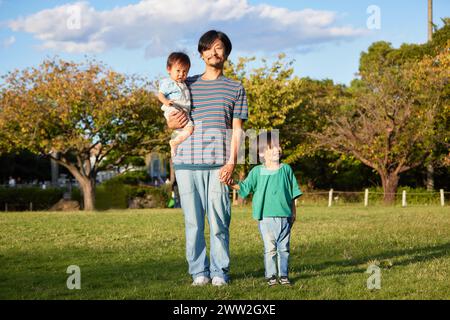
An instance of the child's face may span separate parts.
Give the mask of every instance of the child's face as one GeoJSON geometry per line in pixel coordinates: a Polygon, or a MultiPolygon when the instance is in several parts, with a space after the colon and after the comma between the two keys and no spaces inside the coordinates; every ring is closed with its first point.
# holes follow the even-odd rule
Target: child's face
{"type": "Polygon", "coordinates": [[[177,63],[175,63],[169,68],[167,70],[171,79],[178,82],[184,82],[186,79],[189,71],[189,67],[188,66],[177,63]]]}
{"type": "Polygon", "coordinates": [[[271,149],[271,147],[267,147],[264,153],[264,161],[278,162],[280,158],[281,150],[281,148],[277,146],[273,146],[271,149]]]}

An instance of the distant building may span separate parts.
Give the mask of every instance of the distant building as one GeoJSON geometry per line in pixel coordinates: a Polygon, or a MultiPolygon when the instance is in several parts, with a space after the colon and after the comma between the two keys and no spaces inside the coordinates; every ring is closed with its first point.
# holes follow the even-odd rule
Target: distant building
{"type": "Polygon", "coordinates": [[[148,169],[148,174],[154,181],[158,181],[160,185],[164,183],[168,176],[168,166],[169,162],[168,159],[161,154],[157,152],[150,152],[145,158],[145,162],[148,169]]]}

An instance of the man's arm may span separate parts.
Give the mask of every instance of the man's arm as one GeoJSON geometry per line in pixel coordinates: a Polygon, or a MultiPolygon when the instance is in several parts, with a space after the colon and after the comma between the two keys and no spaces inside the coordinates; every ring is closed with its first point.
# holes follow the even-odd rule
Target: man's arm
{"type": "Polygon", "coordinates": [[[233,118],[232,129],[233,129],[230,150],[230,156],[227,162],[221,169],[219,173],[219,178],[221,182],[229,185],[233,183],[232,175],[236,165],[239,148],[241,140],[243,124],[243,120],[238,118],[233,118]]]}
{"type": "Polygon", "coordinates": [[[171,129],[176,129],[183,128],[188,122],[188,118],[186,113],[182,111],[176,111],[174,110],[169,114],[169,118],[167,120],[167,124],[170,130],[171,129]]]}

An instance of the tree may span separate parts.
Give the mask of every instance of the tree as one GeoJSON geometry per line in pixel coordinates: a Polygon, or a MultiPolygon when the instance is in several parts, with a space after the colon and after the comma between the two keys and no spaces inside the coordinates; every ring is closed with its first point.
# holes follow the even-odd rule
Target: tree
{"type": "MultiPolygon", "coordinates": [[[[249,64],[255,60],[254,58],[240,58],[236,64],[229,63],[225,69],[225,74],[229,77],[241,81],[246,89],[249,107],[249,119],[245,124],[245,128],[250,128],[256,131],[275,129],[280,130],[280,144],[283,150],[284,161],[291,164],[307,157],[309,159],[318,154],[327,158],[331,152],[314,150],[314,145],[307,135],[308,132],[316,131],[325,125],[324,113],[333,112],[338,98],[345,93],[344,86],[336,85],[330,80],[315,80],[308,78],[293,77],[293,61],[285,61],[285,54],[280,54],[272,64],[268,65],[266,60],[262,59],[262,67],[250,69],[249,64]]],[[[249,168],[249,164],[237,169],[241,180],[249,168]]],[[[317,166],[317,161],[312,164],[317,166]]]]}
{"type": "Polygon", "coordinates": [[[294,87],[301,81],[296,76],[292,78],[293,70],[292,65],[294,61],[285,61],[286,54],[279,54],[278,59],[269,66],[266,60],[262,58],[262,66],[248,71],[248,63],[256,59],[253,58],[239,58],[236,65],[230,62],[227,65],[224,71],[225,75],[233,79],[241,81],[246,91],[248,101],[250,118],[246,122],[246,127],[258,130],[261,129],[272,129],[284,123],[287,113],[296,107],[300,102],[295,94],[294,87]]]}
{"type": "Polygon", "coordinates": [[[125,76],[110,69],[104,65],[93,60],[82,63],[67,62],[62,60],[45,60],[39,67],[13,71],[4,76],[4,81],[0,93],[0,121],[1,149],[8,151],[16,149],[27,149],[34,153],[47,156],[68,169],[78,182],[83,194],[85,210],[95,210],[95,186],[97,173],[107,167],[120,165],[128,156],[142,154],[156,145],[163,143],[165,122],[161,116],[157,101],[152,92],[150,83],[134,76],[125,76]]]}
{"type": "MultiPolygon", "coordinates": [[[[363,76],[368,70],[382,72],[387,68],[396,66],[400,67],[405,63],[417,63],[427,55],[434,56],[444,49],[450,36],[450,18],[442,18],[443,27],[432,32],[435,27],[432,22],[431,16],[433,4],[429,3],[429,35],[428,42],[424,44],[404,44],[398,49],[393,48],[390,43],[382,41],[374,43],[369,47],[368,51],[361,54],[360,67],[360,74],[363,76]]],[[[443,165],[442,156],[449,152],[444,148],[436,148],[425,164],[427,175],[426,184],[428,190],[433,190],[434,184],[434,168],[443,165]]],[[[435,126],[439,127],[444,123],[448,123],[448,121],[442,117],[438,117],[435,126]]],[[[441,101],[445,104],[445,99],[441,101]]],[[[447,132],[450,128],[447,126],[447,132]]]]}
{"type": "Polygon", "coordinates": [[[446,98],[444,89],[448,88],[450,67],[449,60],[450,41],[446,47],[438,56],[427,56],[418,63],[405,63],[401,66],[384,67],[381,73],[379,69],[364,70],[361,76],[363,80],[355,82],[351,89],[352,97],[348,99],[341,106],[340,112],[332,117],[327,117],[328,124],[322,132],[311,133],[319,148],[324,147],[342,154],[352,155],[366,165],[376,170],[381,178],[384,191],[384,200],[386,204],[394,202],[400,174],[424,163],[438,144],[445,140],[446,132],[437,129],[435,125],[437,118],[443,113],[447,112],[448,105],[442,103],[446,98]]]}
{"type": "MultiPolygon", "coordinates": [[[[253,129],[256,135],[262,130],[278,129],[284,122],[289,111],[295,108],[300,102],[295,95],[294,88],[300,80],[296,77],[292,78],[293,70],[292,66],[293,61],[285,61],[286,54],[279,54],[276,60],[269,66],[266,59],[261,59],[261,67],[250,69],[248,64],[256,59],[253,57],[240,57],[235,64],[230,61],[225,65],[224,74],[228,77],[242,82],[246,92],[249,109],[249,118],[244,124],[244,129],[253,129]]],[[[247,157],[246,164],[237,168],[239,179],[243,179],[246,173],[251,168],[247,157]]]]}

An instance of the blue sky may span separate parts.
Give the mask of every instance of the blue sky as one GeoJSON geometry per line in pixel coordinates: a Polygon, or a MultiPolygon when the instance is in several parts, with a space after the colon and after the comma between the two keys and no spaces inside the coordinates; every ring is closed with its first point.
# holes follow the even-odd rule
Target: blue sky
{"type": "MultiPolygon", "coordinates": [[[[280,52],[286,52],[289,59],[295,59],[295,75],[321,79],[328,78],[340,83],[348,84],[357,72],[360,53],[366,50],[371,43],[381,40],[390,41],[396,48],[402,43],[424,43],[427,39],[427,0],[398,0],[394,1],[378,0],[319,0],[313,1],[295,0],[160,0],[113,0],[74,2],[58,0],[35,1],[29,0],[0,0],[0,74],[19,68],[38,65],[44,58],[58,55],[63,58],[78,61],[88,55],[103,61],[118,71],[145,75],[152,79],[165,75],[165,58],[173,50],[185,50],[191,57],[192,63],[191,74],[202,73],[203,65],[196,52],[196,44],[202,33],[212,28],[224,31],[229,35],[234,46],[230,59],[235,61],[238,56],[254,56],[272,59],[280,52]],[[372,15],[366,11],[370,5],[380,9],[380,28],[369,29],[366,24],[372,15]]],[[[450,0],[434,0],[434,22],[441,26],[441,17],[450,16],[450,0]]]]}

